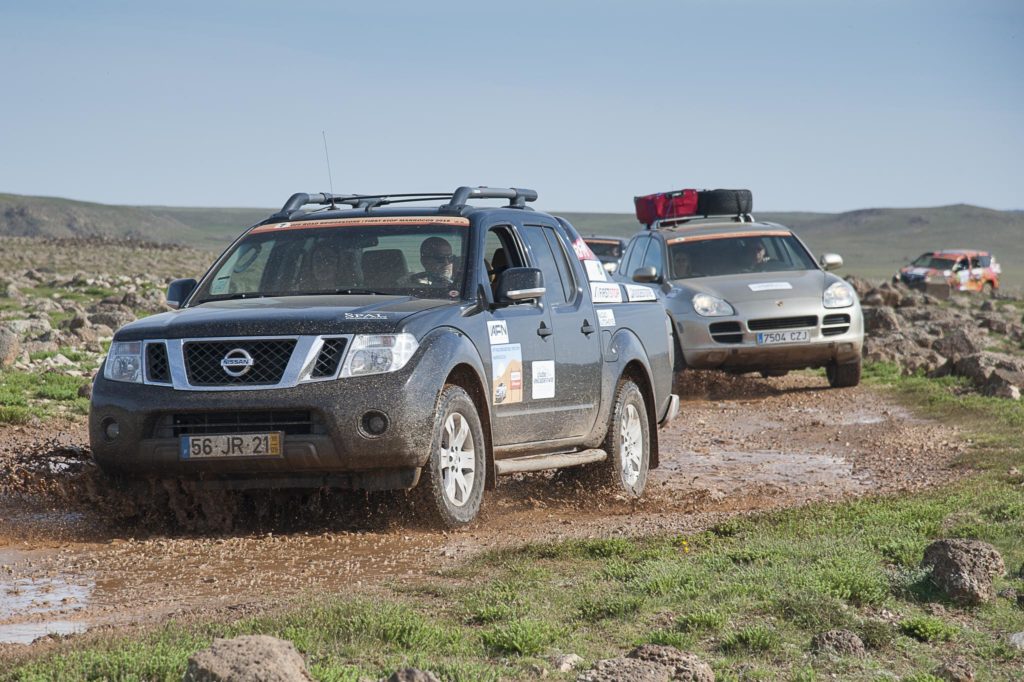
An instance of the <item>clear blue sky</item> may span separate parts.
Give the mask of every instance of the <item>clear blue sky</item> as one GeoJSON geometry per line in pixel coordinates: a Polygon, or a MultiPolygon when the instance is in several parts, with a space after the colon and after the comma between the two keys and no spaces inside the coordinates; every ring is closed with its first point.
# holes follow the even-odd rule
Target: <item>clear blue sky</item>
{"type": "Polygon", "coordinates": [[[321,131],[327,130],[335,192],[436,191],[466,184],[536,187],[546,209],[630,212],[633,195],[680,187],[750,187],[758,209],[839,211],[863,207],[928,206],[965,202],[1000,209],[1024,209],[1024,1],[844,0],[605,2],[594,0],[482,2],[64,2],[4,0],[0,7],[0,63],[5,87],[0,112],[0,192],[57,196],[108,203],[208,206],[279,206],[291,192],[328,190],[321,131]]]}

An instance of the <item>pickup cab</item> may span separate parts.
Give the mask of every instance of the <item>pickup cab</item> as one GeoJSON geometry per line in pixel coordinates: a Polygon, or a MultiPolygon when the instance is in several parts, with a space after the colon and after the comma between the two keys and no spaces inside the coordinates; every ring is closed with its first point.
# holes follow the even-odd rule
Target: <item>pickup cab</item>
{"type": "Polygon", "coordinates": [[[372,490],[413,489],[412,504],[438,526],[453,528],[472,522],[498,475],[586,465],[604,482],[633,497],[643,494],[649,468],[658,466],[658,428],[676,416],[679,402],[670,389],[673,351],[667,313],[648,287],[609,281],[603,267],[568,221],[526,207],[538,196],[533,190],[461,187],[449,194],[354,195],[294,194],[280,211],[242,233],[201,278],[172,281],[166,298],[175,310],[139,320],[119,329],[94,384],[89,423],[94,459],[105,472],[125,477],[193,479],[201,486],[233,489],[316,487],[372,490]],[[508,206],[470,206],[470,199],[505,199],[508,206]],[[439,201],[441,206],[411,207],[396,204],[439,201]]]}

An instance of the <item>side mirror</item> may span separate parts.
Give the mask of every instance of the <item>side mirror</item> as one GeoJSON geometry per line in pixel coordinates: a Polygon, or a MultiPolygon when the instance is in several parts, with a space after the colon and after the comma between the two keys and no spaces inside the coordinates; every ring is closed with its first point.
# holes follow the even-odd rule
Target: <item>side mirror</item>
{"type": "Polygon", "coordinates": [[[166,297],[168,305],[174,308],[179,308],[184,301],[192,294],[197,285],[196,279],[188,279],[177,279],[172,281],[168,287],[166,297]]]}
{"type": "Polygon", "coordinates": [[[506,305],[527,300],[540,298],[545,292],[541,270],[536,268],[515,267],[504,270],[499,276],[497,284],[496,303],[500,305],[506,305]]]}
{"type": "Polygon", "coordinates": [[[654,266],[647,266],[636,269],[633,273],[632,277],[633,281],[641,283],[658,283],[662,280],[654,266]]]}
{"type": "Polygon", "coordinates": [[[843,267],[843,260],[840,255],[833,253],[825,253],[820,258],[819,263],[824,270],[829,271],[843,267]]]}

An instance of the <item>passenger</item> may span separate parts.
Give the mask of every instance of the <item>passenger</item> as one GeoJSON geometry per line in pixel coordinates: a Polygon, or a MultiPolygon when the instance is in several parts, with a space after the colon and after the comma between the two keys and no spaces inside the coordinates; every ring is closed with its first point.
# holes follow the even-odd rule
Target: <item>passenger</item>
{"type": "Polygon", "coordinates": [[[406,284],[434,286],[454,286],[454,268],[455,258],[450,243],[442,237],[433,236],[424,240],[420,248],[420,258],[424,271],[410,274],[406,279],[406,284]]]}

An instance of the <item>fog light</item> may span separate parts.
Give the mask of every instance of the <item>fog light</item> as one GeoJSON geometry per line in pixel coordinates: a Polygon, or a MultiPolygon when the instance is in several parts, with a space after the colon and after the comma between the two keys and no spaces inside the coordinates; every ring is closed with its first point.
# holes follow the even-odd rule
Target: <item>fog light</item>
{"type": "Polygon", "coordinates": [[[366,434],[373,436],[378,436],[384,433],[387,429],[389,425],[389,420],[386,414],[375,410],[369,411],[363,415],[361,423],[362,429],[366,434]]]}
{"type": "Polygon", "coordinates": [[[119,435],[120,430],[118,422],[112,418],[103,419],[102,426],[104,434],[108,440],[115,440],[119,435]]]}

